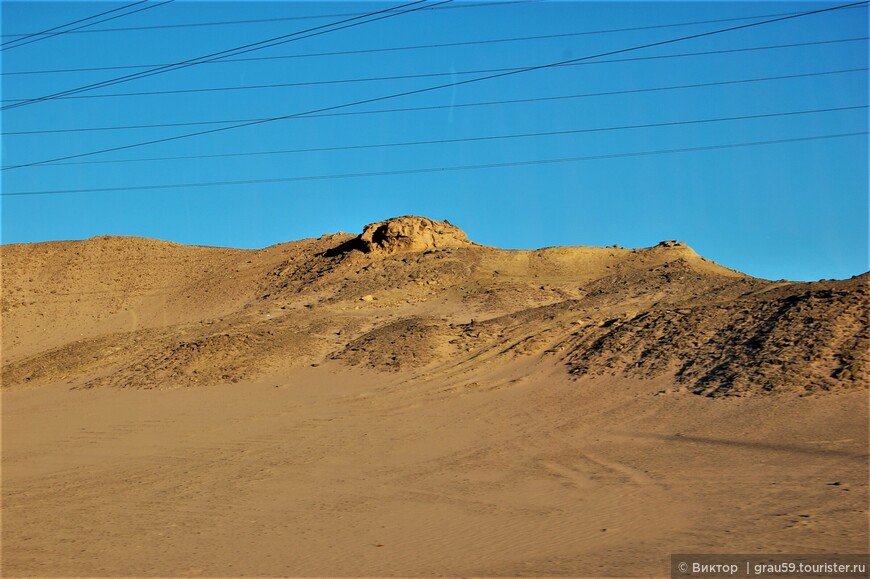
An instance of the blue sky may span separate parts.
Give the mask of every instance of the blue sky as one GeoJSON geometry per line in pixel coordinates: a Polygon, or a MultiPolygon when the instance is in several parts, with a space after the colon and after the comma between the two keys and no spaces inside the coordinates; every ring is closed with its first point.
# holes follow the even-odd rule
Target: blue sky
{"type": "Polygon", "coordinates": [[[12,106],[16,103],[149,69],[109,68],[169,64],[397,6],[406,2],[207,2],[179,0],[128,16],[17,47],[14,35],[37,32],[133,2],[2,2],[2,94],[3,104],[2,243],[84,238],[106,234],[146,236],[194,244],[255,248],[339,230],[357,232],[367,223],[402,214],[420,214],[457,223],[477,242],[508,248],[578,245],[650,246],[664,239],[681,239],[710,259],[762,278],[806,280],[849,277],[868,270],[868,138],[868,102],[867,4],[613,55],[354,106],[342,105],[494,74],[476,71],[540,66],[840,5],[815,2],[453,2],[425,9],[244,54],[236,61],[203,64],[50,100],[12,106]],[[271,118],[338,106],[329,112],[28,167],[11,167],[228,126],[234,123],[136,128],[132,126],[271,118]],[[182,187],[178,185],[229,181],[249,183],[182,187]],[[423,74],[441,75],[387,80],[358,80],[423,74]],[[460,171],[457,166],[502,165],[460,171]],[[450,142],[378,147],[420,141],[450,142]]]}

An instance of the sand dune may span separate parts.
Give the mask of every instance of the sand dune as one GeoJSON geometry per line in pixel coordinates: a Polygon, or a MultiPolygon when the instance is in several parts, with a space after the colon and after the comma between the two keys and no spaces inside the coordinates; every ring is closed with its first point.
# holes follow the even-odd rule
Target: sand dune
{"type": "Polygon", "coordinates": [[[511,251],[477,245],[449,223],[406,216],[368,226],[361,235],[336,234],[254,250],[193,247],[137,238],[104,237],[78,241],[2,246],[3,572],[5,576],[461,576],[658,576],[667,574],[670,552],[863,552],[868,545],[868,277],[812,283],[758,280],[714,263],[677,241],[643,249],[572,247],[511,251]]]}

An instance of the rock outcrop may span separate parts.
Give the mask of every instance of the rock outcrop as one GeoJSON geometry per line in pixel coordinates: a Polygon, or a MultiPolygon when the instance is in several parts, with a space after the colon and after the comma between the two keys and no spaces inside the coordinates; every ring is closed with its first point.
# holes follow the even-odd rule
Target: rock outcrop
{"type": "Polygon", "coordinates": [[[390,254],[400,252],[411,252],[454,247],[462,247],[472,245],[468,240],[466,235],[462,230],[446,221],[437,221],[417,216],[402,216],[367,225],[358,239],[358,248],[367,253],[383,253],[390,254]]]}

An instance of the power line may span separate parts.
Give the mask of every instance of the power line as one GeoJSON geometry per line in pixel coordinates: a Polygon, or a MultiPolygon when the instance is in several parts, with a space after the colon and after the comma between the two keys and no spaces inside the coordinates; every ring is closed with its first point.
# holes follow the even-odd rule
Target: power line
{"type": "Polygon", "coordinates": [[[135,143],[23,164],[8,166],[1,170],[17,169],[111,152],[178,140],[283,120],[330,111],[417,94],[534,71],[547,69],[557,66],[659,46],[755,27],[805,16],[815,15],[854,6],[867,4],[868,0],[855,3],[801,13],[802,14],[788,16],[675,38],[601,53],[517,70],[417,89],[322,108],[223,127],[135,143]]]}
{"type": "MultiPolygon", "coordinates": [[[[1,110],[6,110],[74,94],[169,72],[215,60],[224,56],[232,56],[333,32],[420,10],[421,6],[398,12],[394,11],[424,3],[428,0],[413,0],[412,2],[341,21],[315,27],[252,43],[160,67],[107,80],[5,106],[1,110]],[[379,15],[379,17],[359,22],[352,22],[379,15]]],[[[435,6],[449,3],[455,0],[441,0],[429,6],[435,6]]]]}
{"type": "Polygon", "coordinates": [[[56,165],[87,164],[111,164],[137,162],[256,156],[287,154],[385,148],[498,140],[552,136],[560,136],[590,133],[682,126],[689,125],[775,118],[813,114],[867,109],[870,105],[856,105],[850,106],[736,116],[641,124],[542,132],[484,136],[433,140],[423,140],[387,143],[308,148],[232,153],[178,156],[101,161],[59,163],[56,165]]]}
{"type": "MultiPolygon", "coordinates": [[[[366,15],[366,12],[354,12],[350,13],[327,14],[284,17],[277,17],[257,19],[210,22],[202,22],[182,24],[170,24],[132,27],[110,28],[76,31],[76,34],[123,32],[164,29],[175,29],[195,27],[221,26],[228,25],[241,25],[306,20],[346,17],[366,15]]],[[[429,7],[430,10],[488,7],[501,5],[514,4],[539,3],[546,0],[510,0],[498,2],[486,2],[474,4],[466,3],[451,6],[429,7]]],[[[33,33],[1,34],[0,38],[32,36],[43,34],[48,31],[33,33]]]]}
{"type": "MultiPolygon", "coordinates": [[[[148,0],[140,0],[130,4],[99,13],[94,15],[61,25],[50,28],[39,32],[20,35],[16,39],[4,42],[0,46],[0,50],[4,50],[8,45],[16,43],[24,43],[19,45],[26,44],[30,42],[22,42],[38,36],[45,38],[45,35],[76,24],[82,23],[95,18],[130,8],[143,3],[148,2],[148,0]]],[[[67,31],[57,32],[51,35],[63,34],[72,32],[74,30],[65,30],[67,31]]],[[[84,26],[91,26],[99,22],[93,22],[84,26]]]]}
{"type": "MultiPolygon", "coordinates": [[[[223,56],[240,54],[335,31],[379,20],[383,18],[403,14],[417,9],[388,14],[393,11],[425,2],[427,0],[415,0],[410,3],[327,24],[233,48],[167,65],[162,65],[146,71],[131,74],[36,98],[1,107],[0,111],[54,99],[59,97],[113,85],[205,63],[223,56]],[[331,27],[385,13],[388,15],[383,17],[350,24],[336,28],[331,27]],[[298,36],[306,33],[308,36],[298,36]]],[[[434,5],[449,3],[454,0],[444,0],[434,5]]]]}
{"type": "MultiPolygon", "coordinates": [[[[259,90],[305,86],[416,79],[421,78],[448,77],[522,70],[525,67],[510,67],[508,68],[478,69],[474,70],[411,74],[402,75],[309,81],[223,87],[213,87],[120,93],[58,97],[57,100],[108,98],[124,98],[128,97],[185,94],[247,90],[259,90]]],[[[801,47],[859,41],[866,41],[869,37],[855,37],[857,38],[826,40],[780,45],[731,49],[620,59],[615,59],[590,62],[577,62],[559,66],[554,68],[581,66],[701,56],[801,47]]],[[[30,99],[4,99],[0,102],[20,102],[30,99]]],[[[5,135],[16,134],[31,134],[27,132],[20,133],[4,133],[5,135]]]]}
{"type": "Polygon", "coordinates": [[[150,185],[37,191],[23,192],[2,192],[0,196],[8,197],[113,192],[120,191],[140,191],[262,184],[391,176],[473,170],[481,170],[502,168],[579,162],[707,151],[801,142],[815,141],[869,135],[870,131],[832,134],[770,140],[702,146],[588,156],[582,156],[494,163],[406,169],[399,170],[273,178],[150,185]]]}
{"type": "MultiPolygon", "coordinates": [[[[72,29],[55,32],[51,34],[34,38],[28,41],[10,41],[3,44],[10,44],[16,42],[20,43],[4,48],[0,48],[0,51],[4,51],[9,50],[58,36],[76,31],[96,24],[129,16],[136,13],[166,5],[176,0],[165,0],[162,2],[151,4],[135,10],[126,13],[113,16],[99,20],[95,22],[84,24],[72,29]]],[[[142,2],[138,2],[129,6],[133,6],[142,2]]]]}
{"type": "MultiPolygon", "coordinates": [[[[230,58],[221,59],[203,64],[222,64],[229,63],[332,56],[340,56],[354,54],[376,53],[411,50],[442,48],[512,42],[518,42],[624,32],[715,23],[800,14],[799,13],[782,13],[712,20],[683,22],[625,28],[608,29],[533,36],[513,37],[459,42],[417,45],[341,51],[241,58],[236,59],[230,58]]],[[[34,71],[0,72],[0,75],[21,75],[118,70],[138,68],[148,68],[169,65],[165,64],[152,64],[48,70],[34,71]]],[[[456,6],[443,6],[434,9],[469,7],[463,4],[456,6]]],[[[507,4],[520,3],[525,0],[516,0],[507,4]]],[[[862,8],[867,6],[853,6],[852,8],[862,8]]]]}
{"type": "Polygon", "coordinates": [[[624,90],[541,97],[472,103],[468,103],[387,109],[382,109],[371,111],[354,111],[333,113],[313,114],[302,117],[307,119],[325,117],[366,115],[431,110],[455,109],[459,108],[547,101],[564,100],[579,98],[599,97],[639,93],[733,85],[758,82],[782,80],[858,72],[864,72],[870,69],[866,67],[861,68],[777,76],[711,82],[624,90]]]}
{"type": "MultiPolygon", "coordinates": [[[[415,107],[348,112],[315,114],[299,117],[308,119],[328,117],[399,113],[486,106],[491,106],[594,97],[612,96],[638,93],[732,85],[748,83],[784,80],[860,72],[866,72],[868,67],[859,68],[754,78],[700,83],[599,92],[504,100],[415,107]]],[[[143,129],[188,126],[195,126],[249,122],[268,119],[224,119],[219,120],[153,124],[82,128],[14,132],[4,133],[4,136],[32,134],[122,130],[143,129]]],[[[108,163],[125,162],[129,160],[104,160],[100,161],[58,162],[50,165],[103,164],[108,163]]],[[[185,157],[162,157],[142,160],[161,160],[185,157]]]]}

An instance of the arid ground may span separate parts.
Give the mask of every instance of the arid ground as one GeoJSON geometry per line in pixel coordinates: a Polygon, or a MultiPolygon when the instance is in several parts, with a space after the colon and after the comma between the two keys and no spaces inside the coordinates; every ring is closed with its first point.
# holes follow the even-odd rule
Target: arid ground
{"type": "Polygon", "coordinates": [[[512,251],[476,245],[450,223],[406,216],[371,225],[360,235],[336,234],[254,250],[195,247],[139,238],[104,237],[78,241],[2,246],[2,572],[4,576],[666,576],[670,553],[860,553],[868,551],[868,274],[847,280],[804,283],[755,279],[703,258],[683,243],[669,241],[646,249],[567,247],[512,251]]]}

